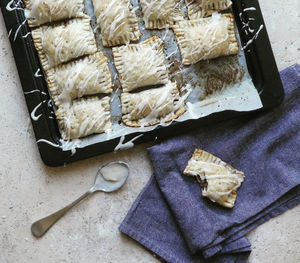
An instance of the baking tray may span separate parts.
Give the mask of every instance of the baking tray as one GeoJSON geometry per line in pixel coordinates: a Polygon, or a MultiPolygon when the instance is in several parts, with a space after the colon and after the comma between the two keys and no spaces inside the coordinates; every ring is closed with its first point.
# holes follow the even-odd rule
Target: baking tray
{"type": "MultiPolygon", "coordinates": [[[[131,147],[135,144],[150,141],[159,141],[163,139],[198,127],[229,118],[232,118],[249,112],[227,110],[194,120],[187,120],[183,122],[174,122],[167,126],[162,127],[160,126],[150,131],[143,132],[141,137],[141,132],[132,133],[126,136],[122,136],[99,143],[93,143],[89,144],[84,147],[76,147],[76,142],[71,142],[74,147],[70,150],[66,150],[66,144],[60,145],[61,138],[55,117],[52,103],[38,57],[31,38],[29,34],[30,30],[25,20],[24,13],[21,0],[1,0],[0,4],[8,33],[29,112],[41,157],[45,164],[49,166],[58,166],[62,165],[104,153],[113,151],[117,148],[123,148],[131,147]]],[[[240,39],[244,50],[248,71],[259,94],[263,106],[260,110],[275,107],[280,104],[284,96],[284,92],[260,8],[257,0],[233,0],[233,5],[232,10],[235,17],[240,39]]]]}

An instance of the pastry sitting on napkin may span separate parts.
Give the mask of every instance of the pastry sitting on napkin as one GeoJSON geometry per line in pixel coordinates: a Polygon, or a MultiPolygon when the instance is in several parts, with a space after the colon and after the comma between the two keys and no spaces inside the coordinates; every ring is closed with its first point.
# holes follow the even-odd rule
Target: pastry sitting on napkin
{"type": "Polygon", "coordinates": [[[244,180],[244,173],[237,170],[217,157],[209,153],[199,149],[196,149],[192,157],[189,161],[187,166],[184,171],[184,174],[195,177],[202,188],[202,196],[207,197],[212,201],[216,202],[222,206],[233,209],[237,195],[237,190],[241,185],[244,180]]]}
{"type": "MultiPolygon", "coordinates": [[[[226,262],[245,262],[247,254],[251,251],[251,244],[245,236],[251,230],[273,217],[278,215],[300,203],[300,124],[299,120],[300,104],[300,65],[295,65],[281,72],[286,95],[284,103],[276,108],[250,116],[246,116],[199,129],[189,134],[171,139],[149,149],[150,157],[153,164],[154,174],[133,205],[120,227],[120,231],[134,239],[166,261],[173,263],[226,262]],[[228,162],[234,167],[246,173],[245,179],[236,199],[234,208],[228,209],[201,196],[201,188],[195,178],[184,175],[184,171],[193,153],[196,148],[202,149],[228,162]]],[[[200,180],[205,185],[205,177],[200,180]]]]}

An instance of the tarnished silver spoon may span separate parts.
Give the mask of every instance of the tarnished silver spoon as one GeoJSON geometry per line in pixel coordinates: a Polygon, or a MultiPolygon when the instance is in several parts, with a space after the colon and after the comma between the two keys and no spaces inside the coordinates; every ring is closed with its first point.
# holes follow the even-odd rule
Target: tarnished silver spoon
{"type": "Polygon", "coordinates": [[[32,234],[36,237],[40,237],[44,235],[62,216],[74,206],[82,200],[88,196],[98,191],[109,193],[117,190],[121,188],[125,183],[129,175],[129,167],[127,163],[119,161],[115,162],[112,162],[105,165],[100,168],[97,173],[95,180],[95,184],[91,188],[91,189],[84,194],[69,205],[54,213],[33,223],[31,229],[32,234]]]}

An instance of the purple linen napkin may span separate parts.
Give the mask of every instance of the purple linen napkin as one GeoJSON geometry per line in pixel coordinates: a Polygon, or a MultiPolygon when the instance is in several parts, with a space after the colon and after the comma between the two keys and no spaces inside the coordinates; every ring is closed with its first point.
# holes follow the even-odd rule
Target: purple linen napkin
{"type": "Polygon", "coordinates": [[[244,262],[247,254],[250,250],[250,244],[245,234],[269,219],[300,203],[300,160],[299,156],[300,140],[300,124],[299,120],[300,98],[300,65],[295,65],[281,72],[282,80],[285,88],[286,96],[284,103],[271,111],[260,113],[253,117],[246,116],[200,129],[184,136],[174,138],[149,149],[150,155],[154,169],[154,174],[133,205],[120,227],[120,231],[128,235],[165,260],[172,263],[217,262],[244,262]],[[236,204],[233,209],[224,208],[201,196],[201,190],[199,185],[194,179],[183,175],[182,173],[195,148],[203,149],[216,155],[236,168],[245,172],[245,180],[238,193],[236,204]]]}

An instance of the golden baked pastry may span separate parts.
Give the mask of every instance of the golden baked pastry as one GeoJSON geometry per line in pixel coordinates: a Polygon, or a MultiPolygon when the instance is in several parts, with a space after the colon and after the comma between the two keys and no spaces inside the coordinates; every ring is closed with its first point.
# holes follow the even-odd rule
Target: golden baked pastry
{"type": "Polygon", "coordinates": [[[142,87],[153,85],[162,84],[168,84],[168,73],[167,68],[165,64],[165,59],[163,51],[163,43],[161,39],[156,36],[154,36],[138,44],[131,44],[124,46],[116,47],[112,49],[114,57],[115,65],[118,71],[121,84],[124,92],[129,92],[137,88],[142,87]]]}
{"type": "Polygon", "coordinates": [[[121,93],[122,111],[123,115],[122,119],[124,123],[128,126],[135,127],[144,127],[154,125],[159,123],[162,124],[169,122],[177,118],[185,112],[184,103],[179,94],[179,92],[174,83],[170,82],[162,87],[143,91],[138,93],[131,94],[131,93],[121,93]]]}
{"type": "Polygon", "coordinates": [[[223,161],[219,158],[205,151],[196,148],[192,157],[189,161],[187,166],[184,171],[184,175],[192,176],[196,177],[202,188],[202,196],[209,198],[211,201],[216,202],[222,206],[229,208],[233,208],[235,204],[238,189],[241,185],[244,180],[244,172],[239,171],[223,161]]]}
{"type": "Polygon", "coordinates": [[[180,20],[173,27],[174,32],[178,42],[183,64],[186,65],[194,64],[202,60],[207,60],[222,56],[237,54],[239,49],[234,29],[234,20],[231,14],[220,15],[215,13],[212,17],[189,20],[180,20]]]}

